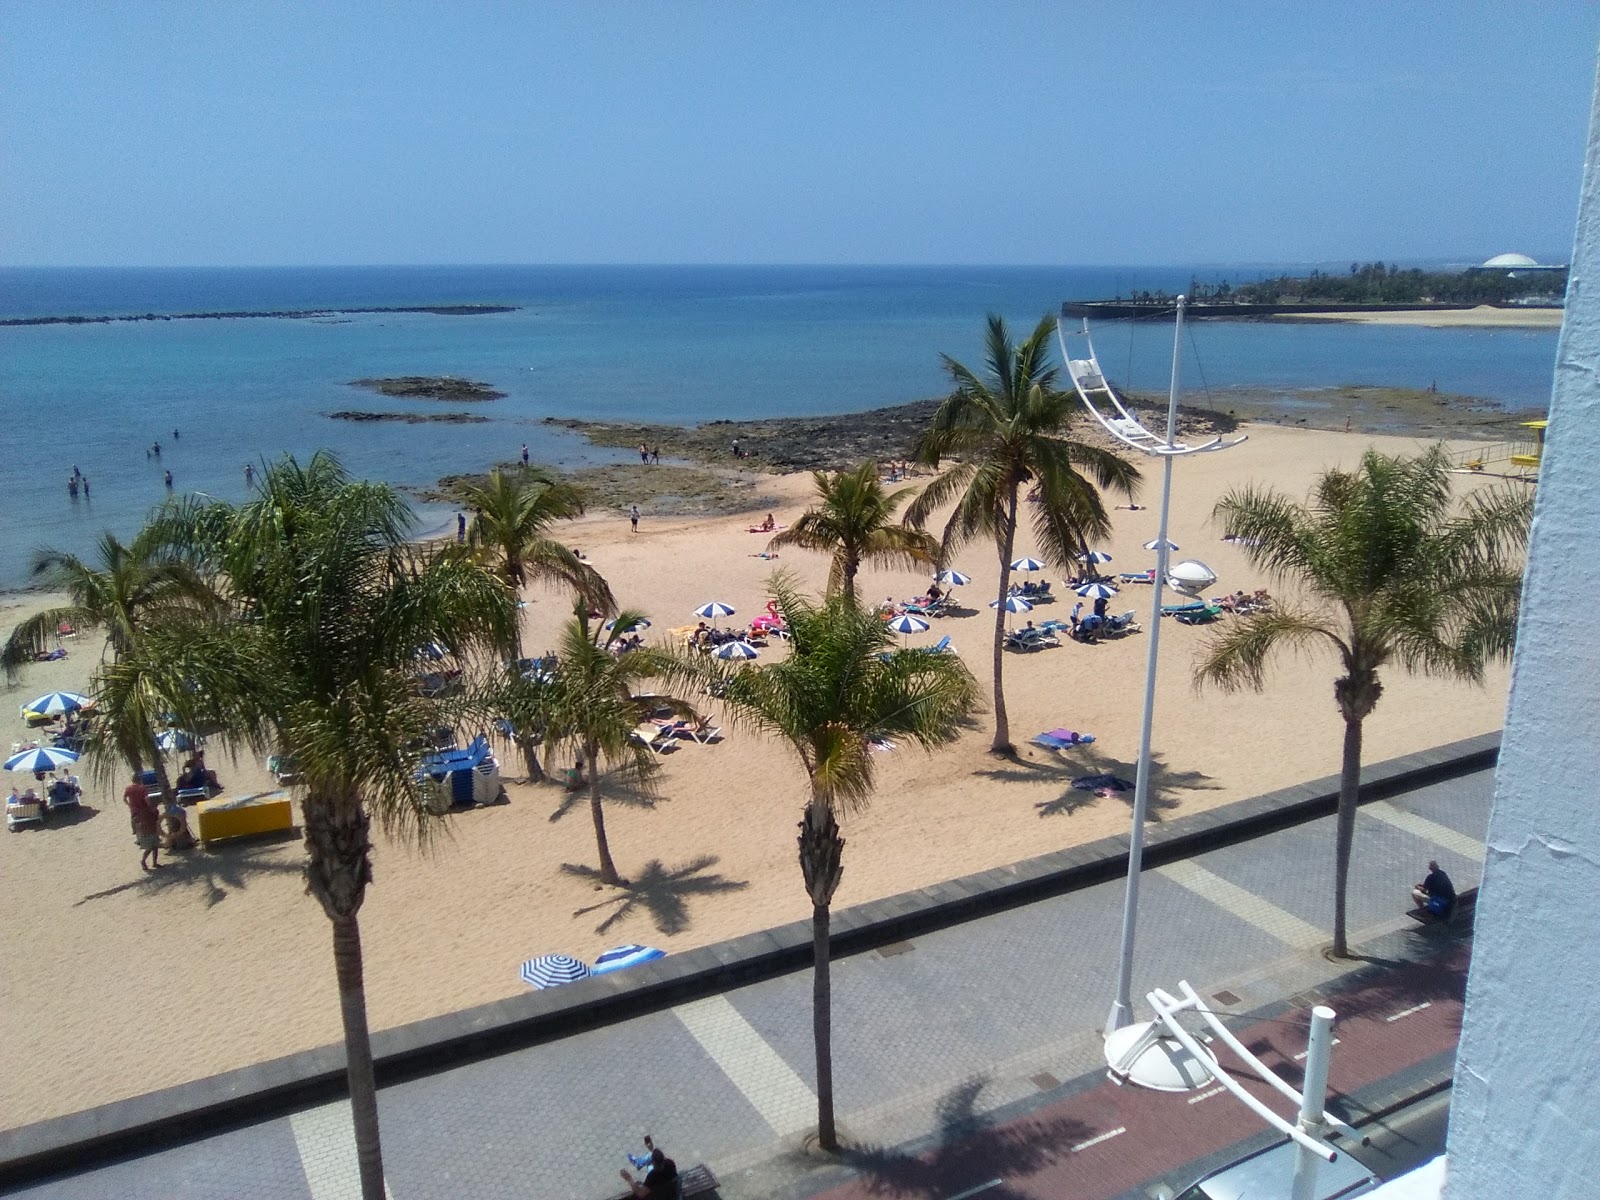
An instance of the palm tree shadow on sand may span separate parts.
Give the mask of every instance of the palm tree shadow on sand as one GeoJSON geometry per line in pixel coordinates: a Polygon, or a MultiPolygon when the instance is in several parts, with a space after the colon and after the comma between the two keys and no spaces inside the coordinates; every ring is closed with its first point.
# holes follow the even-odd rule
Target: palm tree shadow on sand
{"type": "MultiPolygon", "coordinates": [[[[1072,815],[1104,798],[1097,790],[1073,787],[1073,781],[1086,776],[1111,775],[1129,783],[1129,788],[1111,793],[1131,808],[1134,800],[1133,784],[1137,771],[1136,763],[1108,756],[1092,746],[1078,746],[1061,750],[1040,750],[1041,760],[1018,758],[976,773],[980,776],[1004,783],[1045,781],[1062,785],[1061,795],[1034,804],[1040,816],[1072,815]]],[[[1177,808],[1187,792],[1221,789],[1211,776],[1199,771],[1172,769],[1160,755],[1151,755],[1151,788],[1147,820],[1160,822],[1163,812],[1177,808]]]]}
{"type": "MultiPolygon", "coordinates": [[[[661,794],[648,781],[642,784],[638,779],[613,770],[607,770],[601,774],[602,804],[642,810],[654,810],[662,799],[661,794]]],[[[548,820],[554,823],[580,808],[587,814],[589,794],[587,784],[576,790],[565,790],[548,820]]]]}
{"type": "MultiPolygon", "coordinates": [[[[670,936],[683,932],[692,925],[687,902],[692,897],[706,896],[741,890],[748,886],[748,881],[731,880],[721,875],[704,873],[720,861],[717,856],[706,855],[674,868],[668,868],[659,859],[651,860],[613,895],[598,903],[575,910],[574,917],[611,909],[596,928],[596,933],[603,933],[641,908],[648,913],[657,931],[670,936]]],[[[599,884],[601,879],[598,869],[582,864],[563,863],[561,869],[567,874],[599,884]]]]}
{"type": "MultiPolygon", "coordinates": [[[[989,1081],[984,1075],[962,1081],[939,1099],[936,1110],[938,1130],[930,1147],[901,1149],[858,1144],[848,1146],[840,1153],[842,1161],[861,1172],[868,1193],[875,1195],[932,1199],[956,1194],[995,1179],[1032,1175],[1069,1155],[1072,1146],[1092,1135],[1093,1130],[1079,1121],[1062,1117],[1036,1116],[998,1124],[976,1113],[976,1102],[989,1081]]],[[[984,1200],[1021,1200],[1024,1193],[1003,1184],[983,1191],[984,1200]]]]}
{"type": "MultiPolygon", "coordinates": [[[[283,875],[302,876],[304,869],[303,854],[284,856],[279,852],[286,843],[299,843],[301,835],[296,829],[280,837],[265,841],[259,840],[248,846],[221,847],[203,851],[198,848],[179,854],[164,852],[161,869],[142,873],[140,877],[85,896],[74,903],[74,907],[127,892],[151,895],[173,888],[197,890],[206,909],[224,901],[232,892],[245,890],[252,879],[283,875]]],[[[130,867],[137,868],[130,859],[130,867]]]]}

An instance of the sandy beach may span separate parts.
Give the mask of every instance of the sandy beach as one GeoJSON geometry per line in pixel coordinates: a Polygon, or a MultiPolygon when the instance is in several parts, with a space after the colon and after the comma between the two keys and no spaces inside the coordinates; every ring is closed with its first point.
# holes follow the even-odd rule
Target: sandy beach
{"type": "MultiPolygon", "coordinates": [[[[255,842],[181,855],[156,875],[141,872],[123,804],[118,782],[91,785],[79,820],[0,838],[0,896],[9,918],[0,929],[0,1002],[12,1016],[0,1034],[0,1126],[14,1126],[337,1040],[339,1024],[327,919],[302,890],[298,840],[255,842]]],[[[565,865],[591,866],[595,850],[586,804],[554,785],[524,785],[516,762],[505,763],[511,803],[457,815],[431,855],[380,841],[363,918],[367,996],[374,1029],[516,994],[520,961],[553,950],[588,958],[614,944],[639,941],[674,952],[810,915],[795,859],[794,828],[805,796],[801,769],[786,748],[724,723],[719,745],[686,744],[663,759],[656,800],[613,798],[607,809],[612,852],[634,889],[601,891],[565,865]]],[[[847,820],[844,877],[835,902],[842,907],[1126,830],[1128,804],[1070,789],[1073,775],[1105,768],[1132,778],[1147,641],[1138,637],[1006,657],[1007,693],[1019,763],[991,758],[987,715],[953,747],[931,757],[904,747],[879,757],[880,788],[869,812],[847,820]],[[1095,733],[1096,744],[1059,759],[1024,744],[1033,733],[1060,726],[1095,733]]],[[[1189,673],[1205,629],[1165,625],[1155,735],[1159,815],[1194,811],[1337,770],[1342,728],[1332,699],[1333,661],[1284,659],[1263,695],[1195,691],[1189,673]]],[[[777,563],[755,557],[766,539],[744,531],[752,518],[665,518],[645,510],[637,535],[612,514],[577,521],[565,534],[608,579],[621,604],[645,609],[662,637],[708,599],[731,603],[744,620],[764,609],[770,572],[779,565],[818,589],[827,571],[823,557],[788,551],[777,563]]],[[[1219,574],[1218,592],[1266,585],[1208,520],[1215,500],[1230,487],[1254,481],[1302,495],[1318,469],[1353,462],[1368,445],[1401,452],[1421,442],[1255,425],[1244,447],[1178,464],[1171,535],[1185,557],[1201,557],[1219,574]]],[[[1500,727],[1509,675],[1494,668],[1483,688],[1411,678],[1395,668],[1365,735],[1369,762],[1500,727]]],[[[974,578],[959,594],[974,615],[945,617],[912,645],[949,635],[987,693],[996,552],[976,543],[953,563],[974,578]]],[[[98,658],[98,645],[79,637],[63,661],[30,667],[5,697],[16,705],[48,690],[83,686],[98,658]]],[[[1110,571],[1146,569],[1154,560],[1140,545],[1157,534],[1154,507],[1117,513],[1110,571]]],[[[569,610],[557,594],[533,591],[525,615],[528,652],[544,650],[569,610]]],[[[260,762],[230,761],[215,747],[209,755],[232,796],[272,786],[260,762]]],[[[808,474],[763,478],[781,524],[803,509],[812,486],[808,474]]],[[[922,573],[864,571],[863,596],[907,598],[926,587],[922,573]]],[[[1148,621],[1149,590],[1131,585],[1111,605],[1148,621]]],[[[0,623],[8,627],[45,597],[0,598],[0,623]]],[[[1159,477],[1147,467],[1143,504],[1159,501],[1159,477]]],[[[15,707],[6,707],[12,741],[25,735],[15,707]]],[[[1060,601],[1034,614],[1064,618],[1071,605],[1060,601]]],[[[1491,482],[1462,476],[1462,489],[1491,482]]]]}
{"type": "Polygon", "coordinates": [[[1442,310],[1405,310],[1370,312],[1300,313],[1275,319],[1299,322],[1327,321],[1439,328],[1505,328],[1560,329],[1564,311],[1559,308],[1505,308],[1485,305],[1468,309],[1442,310]]]}

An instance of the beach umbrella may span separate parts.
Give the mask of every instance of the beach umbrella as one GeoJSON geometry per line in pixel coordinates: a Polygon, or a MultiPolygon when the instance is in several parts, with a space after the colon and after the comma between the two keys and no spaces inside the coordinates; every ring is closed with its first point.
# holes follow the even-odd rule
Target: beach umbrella
{"type": "Polygon", "coordinates": [[[760,654],[755,647],[744,641],[731,641],[723,644],[715,649],[714,653],[716,657],[726,660],[748,660],[757,658],[760,654]]]}
{"type": "Polygon", "coordinates": [[[1033,572],[1045,569],[1045,563],[1030,557],[1024,557],[1014,561],[1009,565],[1013,571],[1033,572]]]}
{"type": "Polygon", "coordinates": [[[945,569],[940,571],[937,577],[938,581],[946,584],[952,587],[969,585],[971,581],[970,576],[957,570],[951,569],[945,569]]]}
{"type": "Polygon", "coordinates": [[[1076,594],[1083,597],[1093,599],[1108,599],[1117,594],[1118,589],[1108,584],[1097,582],[1081,585],[1075,589],[1076,594]]]}
{"type": "Polygon", "coordinates": [[[525,961],[520,967],[520,976],[524,982],[536,989],[545,989],[587,978],[591,973],[589,967],[581,961],[562,954],[548,954],[525,961]]]}
{"type": "MultiPolygon", "coordinates": [[[[1031,611],[1034,606],[1031,601],[1019,595],[1009,595],[1004,602],[1004,606],[1007,612],[1014,613],[1031,611]]],[[[989,607],[996,608],[1001,607],[1001,602],[997,600],[989,603],[989,607]]]]}
{"type": "Polygon", "coordinates": [[[42,715],[60,715],[92,706],[93,700],[89,697],[73,692],[58,691],[42,696],[22,707],[25,713],[36,713],[42,715]]]}
{"type": "Polygon", "coordinates": [[[197,736],[185,730],[169,729],[161,733],[156,740],[158,748],[163,751],[170,752],[175,750],[180,752],[194,750],[199,742],[197,736]]]}
{"type": "MultiPolygon", "coordinates": [[[[648,618],[639,617],[629,622],[620,632],[626,633],[651,627],[651,622],[648,618]]],[[[612,632],[616,631],[617,621],[613,619],[605,622],[605,629],[612,632]]]]}
{"type": "Polygon", "coordinates": [[[665,956],[666,951],[633,943],[606,950],[598,956],[591,973],[597,975],[619,970],[655,960],[665,956]]]}
{"type": "Polygon", "coordinates": [[[428,642],[417,650],[417,659],[425,658],[435,661],[442,661],[447,655],[448,651],[439,642],[428,642]]]}
{"type": "MultiPolygon", "coordinates": [[[[1162,544],[1162,540],[1158,538],[1143,543],[1143,546],[1146,550],[1155,551],[1159,550],[1162,544]]],[[[1165,543],[1167,549],[1171,551],[1175,551],[1179,549],[1179,545],[1169,539],[1165,543]]]]}
{"type": "Polygon", "coordinates": [[[888,622],[888,628],[902,634],[920,633],[925,632],[931,628],[930,623],[908,613],[899,616],[888,622]]]}
{"type": "Polygon", "coordinates": [[[1112,556],[1108,553],[1098,550],[1092,550],[1078,556],[1083,561],[1092,564],[1107,563],[1113,561],[1112,556]]]}
{"type": "Polygon", "coordinates": [[[79,755],[72,751],[55,747],[41,747],[16,753],[4,762],[5,770],[11,771],[37,773],[52,771],[78,761],[79,755]]]}
{"type": "Polygon", "coordinates": [[[706,619],[717,619],[734,615],[735,609],[730,605],[716,601],[710,601],[694,610],[694,615],[706,619]]]}

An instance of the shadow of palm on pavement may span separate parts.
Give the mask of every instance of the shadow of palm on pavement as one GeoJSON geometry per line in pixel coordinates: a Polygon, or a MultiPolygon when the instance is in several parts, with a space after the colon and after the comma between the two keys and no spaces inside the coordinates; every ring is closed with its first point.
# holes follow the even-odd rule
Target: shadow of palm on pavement
{"type": "MultiPolygon", "coordinates": [[[[1070,1154],[1072,1146],[1094,1134],[1083,1122],[1059,1117],[1030,1117],[995,1125],[976,1112],[976,1103],[989,1079],[977,1075],[962,1082],[941,1098],[936,1109],[938,1125],[935,1147],[919,1154],[862,1144],[849,1146],[840,1154],[843,1162],[860,1171],[870,1194],[937,1200],[1006,1176],[1029,1176],[1070,1154]]],[[[981,1193],[985,1200],[1022,1200],[1023,1194],[1002,1183],[981,1193]]]]}

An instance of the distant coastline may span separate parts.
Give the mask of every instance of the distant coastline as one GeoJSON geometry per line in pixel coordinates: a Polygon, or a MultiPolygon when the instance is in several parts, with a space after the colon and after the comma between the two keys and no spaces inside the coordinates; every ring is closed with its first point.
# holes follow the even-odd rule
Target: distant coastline
{"type": "MultiPolygon", "coordinates": [[[[1185,305],[1186,319],[1291,322],[1347,321],[1360,323],[1468,328],[1477,327],[1554,328],[1560,325],[1563,311],[1561,307],[1448,304],[1231,303],[1196,302],[1185,305]]],[[[1123,301],[1064,302],[1061,306],[1062,317],[1106,320],[1166,318],[1174,305],[1123,301]]]]}
{"type": "Polygon", "coordinates": [[[0,326],[36,326],[62,324],[69,325],[184,320],[266,319],[308,319],[320,317],[365,314],[427,314],[449,316],[484,315],[518,311],[519,306],[488,304],[456,304],[452,305],[383,306],[259,311],[254,310],[106,315],[72,314],[0,319],[0,326]]]}

